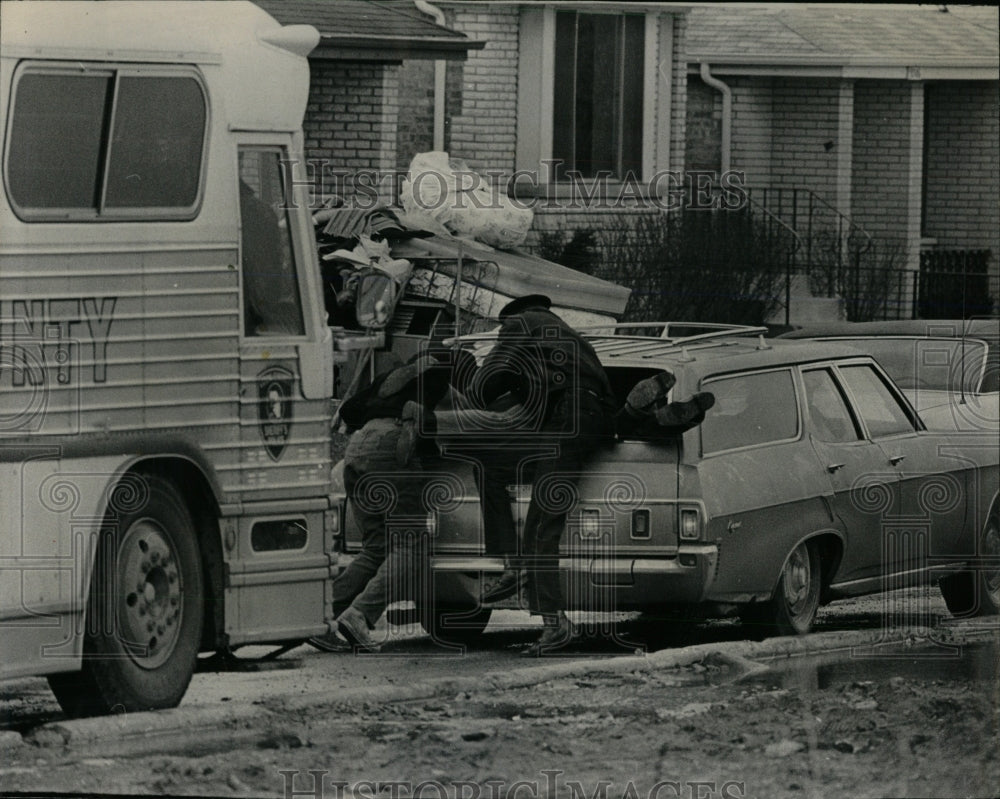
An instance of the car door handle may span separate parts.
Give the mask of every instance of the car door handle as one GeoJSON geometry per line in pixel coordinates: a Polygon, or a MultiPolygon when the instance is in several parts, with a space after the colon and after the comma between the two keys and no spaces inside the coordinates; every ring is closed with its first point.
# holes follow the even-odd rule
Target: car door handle
{"type": "Polygon", "coordinates": [[[901,454],[890,456],[889,460],[892,465],[896,465],[901,462],[905,459],[905,455],[901,454]]]}
{"type": "Polygon", "coordinates": [[[727,526],[727,530],[730,532],[733,532],[741,528],[742,522],[738,521],[730,520],[727,526]]]}
{"type": "Polygon", "coordinates": [[[831,463],[826,467],[828,472],[832,474],[844,467],[846,465],[843,463],[831,463]]]}

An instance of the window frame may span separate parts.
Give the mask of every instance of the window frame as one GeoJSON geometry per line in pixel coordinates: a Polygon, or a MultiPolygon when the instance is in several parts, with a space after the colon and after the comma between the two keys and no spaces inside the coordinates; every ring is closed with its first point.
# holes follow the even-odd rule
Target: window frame
{"type": "MultiPolygon", "coordinates": [[[[623,182],[630,177],[641,179],[645,146],[642,138],[646,99],[644,95],[645,74],[646,14],[626,12],[611,15],[576,9],[556,9],[556,33],[554,40],[556,51],[553,92],[555,102],[551,111],[553,123],[552,157],[560,159],[555,174],[578,173],[585,181],[597,181],[605,173],[610,181],[623,182]],[[596,37],[610,31],[615,49],[600,62],[612,73],[614,111],[605,115],[593,110],[589,133],[580,117],[582,109],[578,94],[581,78],[587,71],[587,53],[580,50],[588,27],[595,39],[592,43],[596,53],[599,44],[596,37]],[[585,167],[587,154],[592,159],[601,154],[594,127],[598,120],[611,118],[607,144],[610,160],[603,168],[585,167]],[[631,36],[636,49],[642,46],[643,60],[627,56],[631,36]],[[638,110],[638,131],[633,121],[638,110]],[[608,20],[608,25],[598,21],[602,16],[608,20]],[[590,149],[586,152],[582,149],[589,140],[590,149]],[[637,77],[638,85],[633,85],[632,77],[637,77]]],[[[586,98],[595,102],[601,92],[593,85],[586,98]]],[[[569,182],[570,177],[557,177],[557,182],[569,182]]]]}
{"type": "Polygon", "coordinates": [[[132,62],[75,62],[71,65],[64,62],[27,60],[19,63],[12,78],[5,137],[3,144],[3,179],[5,195],[12,210],[19,220],[30,223],[90,222],[95,223],[142,221],[184,222],[195,219],[200,212],[204,199],[212,122],[212,111],[208,89],[202,73],[195,65],[147,64],[132,62]],[[98,205],[83,207],[45,208],[27,207],[17,202],[12,191],[9,171],[13,128],[20,84],[24,75],[52,75],[70,77],[109,76],[112,82],[111,97],[104,109],[103,130],[97,176],[99,198],[98,205]],[[184,78],[194,80],[201,94],[204,113],[204,123],[199,159],[198,185],[193,202],[187,206],[106,207],[108,181],[111,170],[109,158],[113,150],[113,135],[120,80],[124,78],[184,78]]]}
{"type": "Polygon", "coordinates": [[[848,387],[833,363],[819,363],[800,367],[798,371],[802,384],[802,406],[809,421],[808,430],[809,434],[825,444],[837,446],[851,446],[871,440],[868,436],[866,427],[854,402],[853,396],[848,393],[848,387]],[[849,420],[854,430],[856,438],[852,440],[842,441],[833,441],[823,438],[812,429],[813,416],[808,388],[806,384],[806,374],[815,372],[825,372],[832,382],[835,390],[846,408],[849,420]]]}
{"type": "MultiPolygon", "coordinates": [[[[513,188],[517,196],[573,196],[582,189],[589,193],[605,187],[612,192],[627,184],[617,179],[586,179],[575,182],[566,180],[557,181],[552,169],[554,116],[556,8],[547,4],[541,8],[522,7],[520,18],[515,168],[519,175],[533,175],[535,179],[518,181],[513,188]]],[[[643,192],[657,171],[670,169],[672,150],[670,119],[674,104],[673,91],[677,68],[673,44],[675,14],[666,9],[662,11],[647,9],[628,13],[645,15],[642,102],[642,160],[640,173],[635,175],[643,192]]],[[[618,16],[626,13],[621,9],[604,9],[591,4],[567,4],[559,9],[618,16]]],[[[661,193],[669,187],[657,187],[661,193]]],[[[605,199],[600,193],[595,199],[605,199]]]]}
{"type": "Polygon", "coordinates": [[[793,402],[796,412],[796,426],[794,436],[748,444],[705,452],[703,425],[698,426],[698,434],[699,452],[701,459],[711,458],[724,455],[801,441],[804,428],[802,388],[797,378],[795,364],[784,364],[779,366],[711,375],[701,380],[699,391],[712,391],[711,385],[722,380],[749,377],[765,374],[787,373],[793,394],[793,402]]]}
{"type": "Polygon", "coordinates": [[[876,441],[913,435],[926,429],[914,407],[879,363],[873,359],[853,359],[832,363],[837,379],[850,402],[851,408],[861,426],[867,441],[876,441]],[[911,424],[911,429],[888,433],[878,436],[873,436],[858,400],[854,393],[850,383],[841,370],[860,366],[869,367],[902,409],[911,424]]]}

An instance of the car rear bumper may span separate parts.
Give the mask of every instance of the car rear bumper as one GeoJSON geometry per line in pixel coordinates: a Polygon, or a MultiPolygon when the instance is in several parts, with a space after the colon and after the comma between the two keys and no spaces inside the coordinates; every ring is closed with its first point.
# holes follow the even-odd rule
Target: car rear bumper
{"type": "MultiPolygon", "coordinates": [[[[603,558],[561,557],[559,563],[567,609],[622,610],[676,603],[694,603],[703,601],[714,580],[718,558],[717,546],[712,545],[688,545],[679,547],[675,557],[635,558],[631,557],[603,558]]],[[[438,579],[450,575],[501,572],[505,566],[502,558],[458,555],[434,555],[430,561],[430,568],[438,579]]]]}

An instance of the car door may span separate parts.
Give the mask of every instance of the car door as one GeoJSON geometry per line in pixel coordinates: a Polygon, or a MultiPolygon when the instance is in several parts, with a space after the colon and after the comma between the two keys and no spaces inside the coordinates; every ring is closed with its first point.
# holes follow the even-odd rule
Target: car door
{"type": "Polygon", "coordinates": [[[833,368],[829,366],[802,369],[809,440],[833,488],[832,509],[843,525],[846,538],[845,550],[835,581],[850,581],[870,578],[878,574],[882,560],[882,528],[895,503],[898,479],[880,445],[865,436],[861,422],[851,407],[843,387],[836,378],[833,368]]]}
{"type": "Polygon", "coordinates": [[[961,457],[959,449],[951,443],[949,434],[924,432],[915,412],[887,377],[872,363],[840,364],[838,370],[854,400],[869,438],[876,442],[885,454],[886,463],[895,472],[898,484],[892,509],[883,522],[882,539],[885,574],[927,569],[933,556],[953,552],[965,525],[966,504],[966,479],[975,465],[961,457]]]}
{"type": "Polygon", "coordinates": [[[721,601],[745,602],[773,590],[785,559],[804,537],[833,527],[824,497],[830,494],[829,484],[802,433],[797,383],[792,366],[703,379],[701,389],[713,393],[716,403],[698,429],[702,454],[697,466],[697,487],[692,476],[684,477],[677,492],[682,502],[696,490],[703,499],[708,521],[707,538],[719,544],[719,566],[709,597],[721,601]]]}

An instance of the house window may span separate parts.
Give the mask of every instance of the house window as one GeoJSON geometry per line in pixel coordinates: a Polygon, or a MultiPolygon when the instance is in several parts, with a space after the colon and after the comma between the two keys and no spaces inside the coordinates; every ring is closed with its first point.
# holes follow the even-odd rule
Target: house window
{"type": "Polygon", "coordinates": [[[572,169],[587,179],[607,174],[622,180],[629,174],[641,175],[643,159],[643,117],[645,18],[641,15],[613,15],[558,11],[556,15],[553,105],[552,157],[561,163],[556,168],[556,180],[565,180],[572,169]]]}

